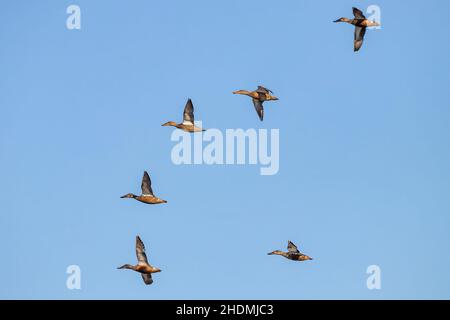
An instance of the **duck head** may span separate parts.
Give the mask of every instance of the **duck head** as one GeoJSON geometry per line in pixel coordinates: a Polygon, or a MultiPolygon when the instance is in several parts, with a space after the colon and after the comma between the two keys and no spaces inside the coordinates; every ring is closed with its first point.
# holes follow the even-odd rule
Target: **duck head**
{"type": "Polygon", "coordinates": [[[122,198],[136,198],[137,196],[131,193],[129,193],[127,194],[120,197],[122,198]]]}
{"type": "Polygon", "coordinates": [[[234,94],[249,95],[250,93],[249,91],[245,90],[236,90],[238,91],[233,91],[233,95],[234,94]]]}
{"type": "Polygon", "coordinates": [[[274,250],[276,251],[269,252],[268,255],[282,255],[285,253],[279,250],[274,250]]]}
{"type": "Polygon", "coordinates": [[[167,122],[161,125],[164,126],[173,126],[173,127],[177,126],[177,123],[173,122],[174,121],[171,121],[167,122]]]}
{"type": "Polygon", "coordinates": [[[338,19],[332,22],[335,22],[333,23],[344,22],[350,22],[351,20],[347,18],[343,18],[343,17],[338,19]]]}

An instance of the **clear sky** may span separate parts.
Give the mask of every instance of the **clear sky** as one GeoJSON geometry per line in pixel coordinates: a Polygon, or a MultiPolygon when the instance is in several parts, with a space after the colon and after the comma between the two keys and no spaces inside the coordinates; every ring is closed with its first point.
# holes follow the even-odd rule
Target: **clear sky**
{"type": "Polygon", "coordinates": [[[0,251],[0,298],[119,299],[332,299],[450,298],[450,89],[449,1],[358,1],[252,0],[80,1],[1,1],[0,12],[0,251]],[[258,166],[175,166],[170,159],[172,129],[160,125],[168,120],[180,121],[185,101],[190,97],[194,101],[197,119],[207,128],[280,129],[280,172],[273,176],[260,176],[258,166]],[[362,51],[353,54],[353,27],[331,22],[339,17],[351,17],[352,5],[364,10],[374,3],[381,8],[382,30],[368,30],[362,51]],[[154,275],[154,284],[146,287],[138,274],[115,268],[125,263],[136,263],[134,244],[137,233],[144,239],[150,262],[164,271],[154,275]],[[265,122],[259,121],[249,98],[231,94],[234,89],[254,89],[259,84],[269,87],[281,100],[266,103],[265,122]],[[143,170],[149,170],[155,193],[169,203],[152,207],[119,196],[129,192],[139,193],[143,170]],[[266,254],[270,251],[285,248],[288,239],[316,260],[299,263],[266,254]],[[81,7],[81,30],[66,29],[66,8],[72,3],[81,7]],[[66,269],[70,264],[81,267],[81,290],[66,289],[66,269]],[[381,267],[382,290],[368,290],[366,269],[370,264],[381,267]]]}

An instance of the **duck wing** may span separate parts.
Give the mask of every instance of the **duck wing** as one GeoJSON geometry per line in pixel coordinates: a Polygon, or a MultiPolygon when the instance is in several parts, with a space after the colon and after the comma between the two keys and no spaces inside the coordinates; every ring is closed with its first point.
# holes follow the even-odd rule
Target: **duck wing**
{"type": "Polygon", "coordinates": [[[256,91],[256,92],[261,93],[265,93],[263,94],[269,93],[273,93],[272,91],[262,86],[258,86],[258,87],[256,91]]]}
{"type": "Polygon", "coordinates": [[[255,99],[253,98],[252,100],[256,111],[261,121],[263,121],[264,113],[263,102],[257,99],[255,99]]]}
{"type": "Polygon", "coordinates": [[[141,185],[142,195],[149,195],[153,196],[153,192],[151,186],[151,181],[148,173],[145,170],[143,177],[141,185]]]}
{"type": "Polygon", "coordinates": [[[149,265],[148,262],[147,256],[145,252],[145,248],[144,244],[138,235],[137,237],[136,235],[136,254],[138,262],[138,265],[149,265]]]}
{"type": "Polygon", "coordinates": [[[183,124],[188,125],[194,125],[194,109],[193,104],[191,99],[188,99],[188,100],[185,107],[183,115],[183,124]]]}
{"type": "Polygon", "coordinates": [[[141,276],[142,275],[143,280],[146,285],[149,285],[153,283],[152,275],[150,273],[148,274],[143,274],[142,272],[141,276]]]}
{"type": "Polygon", "coordinates": [[[364,38],[366,31],[366,27],[361,27],[357,26],[355,27],[354,40],[354,50],[355,52],[359,51],[363,44],[364,38]]]}
{"type": "Polygon", "coordinates": [[[288,253],[291,254],[300,254],[300,253],[296,245],[290,241],[288,241],[288,247],[287,245],[288,253]]]}
{"type": "Polygon", "coordinates": [[[356,19],[366,19],[366,18],[361,10],[355,7],[353,7],[353,13],[356,19]]]}

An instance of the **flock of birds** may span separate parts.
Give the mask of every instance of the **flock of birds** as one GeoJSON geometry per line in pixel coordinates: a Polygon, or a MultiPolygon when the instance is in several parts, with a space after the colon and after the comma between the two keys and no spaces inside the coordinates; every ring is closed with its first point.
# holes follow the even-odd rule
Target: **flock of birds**
{"type": "MultiPolygon", "coordinates": [[[[161,269],[152,266],[148,261],[144,244],[139,236],[136,236],[136,249],[137,265],[125,264],[117,269],[127,269],[135,271],[141,274],[145,284],[149,285],[153,283],[152,274],[161,272],[161,269]]],[[[368,20],[364,15],[362,11],[354,7],[353,9],[354,19],[341,18],[333,22],[341,22],[348,23],[355,26],[354,41],[354,52],[359,51],[362,46],[367,27],[380,26],[377,22],[368,20]]],[[[258,116],[262,122],[264,118],[264,112],[263,103],[266,101],[275,101],[279,99],[274,96],[272,91],[262,86],[258,86],[255,91],[240,90],[234,91],[233,94],[245,95],[251,97],[258,116]]],[[[162,204],[168,202],[154,195],[152,188],[150,176],[145,170],[141,185],[141,195],[137,195],[129,193],[121,197],[133,199],[146,204],[162,204]]],[[[183,122],[179,123],[171,121],[165,123],[161,126],[171,126],[190,133],[201,132],[205,130],[196,126],[194,119],[194,107],[191,99],[188,99],[183,114],[183,122]]],[[[278,255],[294,261],[301,261],[314,260],[309,256],[301,253],[293,242],[288,241],[287,252],[276,250],[267,254],[270,255],[278,255]]]]}

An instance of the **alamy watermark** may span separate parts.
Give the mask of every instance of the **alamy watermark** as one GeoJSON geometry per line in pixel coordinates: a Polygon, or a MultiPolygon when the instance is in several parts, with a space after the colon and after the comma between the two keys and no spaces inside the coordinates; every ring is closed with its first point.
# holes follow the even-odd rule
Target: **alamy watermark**
{"type": "Polygon", "coordinates": [[[369,290],[381,290],[381,268],[376,265],[372,265],[367,268],[366,273],[370,276],[367,278],[366,285],[369,290]]]}
{"type": "Polygon", "coordinates": [[[67,277],[66,284],[67,289],[72,290],[81,290],[81,268],[77,265],[71,265],[67,267],[66,272],[69,276],[67,277]]]}
{"type": "Polygon", "coordinates": [[[369,27],[369,29],[381,29],[381,8],[377,5],[371,5],[367,8],[366,12],[370,15],[367,17],[368,20],[376,22],[380,25],[378,26],[369,27]]]}
{"type": "Polygon", "coordinates": [[[81,28],[81,10],[79,6],[77,5],[69,5],[66,10],[66,13],[70,15],[66,18],[66,25],[67,29],[72,30],[80,30],[81,28]]]}
{"type": "MultiPolygon", "coordinates": [[[[171,140],[178,143],[172,148],[171,155],[171,159],[174,164],[179,165],[199,165],[203,164],[210,165],[260,165],[260,175],[274,175],[278,173],[280,164],[279,159],[279,129],[246,129],[226,129],[224,132],[218,129],[209,129],[205,131],[192,134],[179,130],[174,130],[171,135],[171,140]]],[[[198,126],[201,127],[201,122],[198,122],[198,126]]]]}

